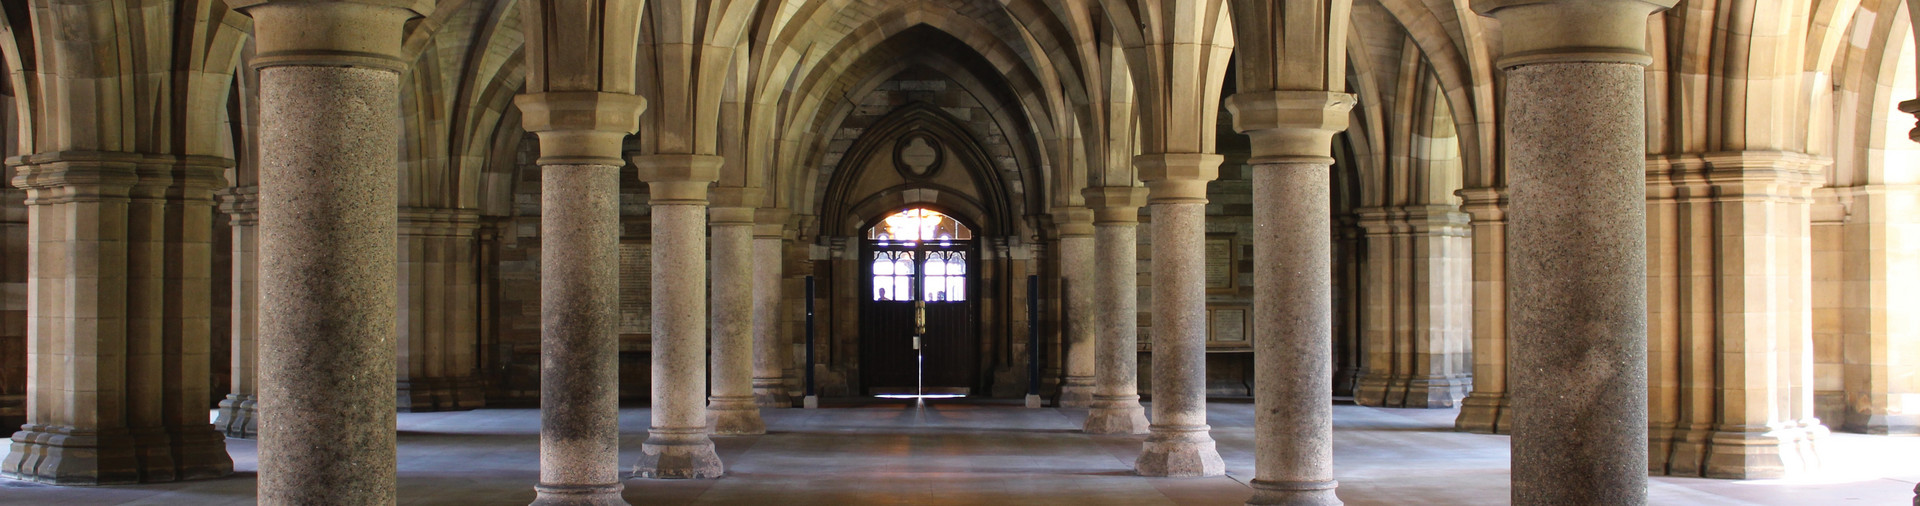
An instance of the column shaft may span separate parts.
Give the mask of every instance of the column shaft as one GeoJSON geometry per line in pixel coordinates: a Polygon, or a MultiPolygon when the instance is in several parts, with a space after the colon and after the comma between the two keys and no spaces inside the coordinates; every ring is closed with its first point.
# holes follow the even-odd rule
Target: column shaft
{"type": "Polygon", "coordinates": [[[1513,328],[1526,330],[1513,336],[1513,497],[1515,504],[1645,503],[1647,480],[1647,338],[1643,66],[1630,63],[1582,62],[1540,62],[1508,69],[1511,210],[1508,246],[1513,250],[1509,294],[1513,328]]]}
{"type": "Polygon", "coordinates": [[[258,284],[259,280],[257,250],[258,186],[232,188],[223,194],[222,210],[228,214],[232,237],[231,309],[230,392],[220,403],[215,428],[228,437],[252,439],[258,435],[256,396],[257,380],[258,284]]]}
{"type": "Polygon", "coordinates": [[[704,381],[706,377],[706,327],[705,239],[706,205],[660,203],[656,192],[656,201],[651,207],[652,233],[652,392],[651,427],[634,474],[647,478],[714,478],[724,471],[707,432],[704,381]]]}
{"type": "Polygon", "coordinates": [[[1096,359],[1095,340],[1097,321],[1094,308],[1095,239],[1089,234],[1092,227],[1084,221],[1061,222],[1062,236],[1059,240],[1060,275],[1064,280],[1065,320],[1064,324],[1065,350],[1065,376],[1058,403],[1058,407],[1081,408],[1091,407],[1095,390],[1096,359]]]}
{"type": "Polygon", "coordinates": [[[783,259],[782,239],[778,233],[779,225],[774,225],[775,233],[770,236],[756,235],[753,240],[753,325],[752,390],[755,403],[762,407],[788,407],[790,403],[784,387],[783,367],[786,363],[781,316],[783,279],[782,268],[783,259]]]}
{"type": "Polygon", "coordinates": [[[711,378],[707,425],[715,435],[741,435],[764,434],[766,430],[758,406],[754,401],[754,320],[740,315],[751,315],[754,310],[754,265],[752,208],[712,208],[710,281],[712,288],[710,315],[711,353],[711,378]]]}
{"type": "Polygon", "coordinates": [[[1204,274],[1205,260],[1201,250],[1205,231],[1205,201],[1172,200],[1151,202],[1152,226],[1153,380],[1152,425],[1135,470],[1142,475],[1175,477],[1216,476],[1224,474],[1224,462],[1218,454],[1206,423],[1205,360],[1206,323],[1204,274]]]}
{"type": "Polygon", "coordinates": [[[1094,434],[1143,434],[1148,432],[1149,424],[1137,390],[1138,378],[1137,334],[1138,330],[1137,230],[1138,208],[1144,201],[1144,189],[1132,187],[1090,188],[1086,191],[1090,205],[1095,208],[1095,252],[1100,269],[1094,271],[1096,334],[1096,393],[1083,431],[1094,434]]]}
{"type": "Polygon", "coordinates": [[[619,181],[619,166],[554,164],[542,166],[541,262],[542,320],[541,423],[541,469],[537,504],[598,504],[591,499],[611,496],[616,500],[622,487],[619,474],[618,361],[619,181]]]}
{"type": "Polygon", "coordinates": [[[1332,376],[1331,222],[1329,164],[1313,162],[1261,164],[1254,167],[1255,243],[1255,301],[1254,342],[1256,357],[1256,477],[1252,484],[1256,492],[1247,504],[1338,505],[1333,477],[1331,380],[1332,376]]]}
{"type": "MultiPolygon", "coordinates": [[[[259,499],[266,504],[336,503],[345,504],[392,503],[395,499],[394,364],[397,180],[394,161],[397,155],[398,72],[386,69],[310,66],[271,66],[260,70],[262,118],[261,134],[260,291],[260,466],[259,499]]],[[[291,23],[295,20],[277,17],[270,21],[291,23]]]]}

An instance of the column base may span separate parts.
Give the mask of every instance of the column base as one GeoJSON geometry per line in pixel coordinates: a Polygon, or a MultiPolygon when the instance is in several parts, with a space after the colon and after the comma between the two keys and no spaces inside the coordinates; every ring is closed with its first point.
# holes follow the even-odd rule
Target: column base
{"type": "Polygon", "coordinates": [[[1395,407],[1404,402],[1405,388],[1393,388],[1397,384],[1404,385],[1404,380],[1383,375],[1367,374],[1363,373],[1356,381],[1357,385],[1354,394],[1354,401],[1357,405],[1372,407],[1395,407]],[[1391,393],[1397,390],[1400,394],[1400,399],[1396,401],[1390,398],[1391,393]]]}
{"type": "Polygon", "coordinates": [[[710,434],[716,436],[757,435],[766,433],[765,425],[760,413],[760,408],[752,397],[712,397],[707,408],[708,429],[710,434]]]}
{"type": "Polygon", "coordinates": [[[1094,393],[1095,389],[1094,378],[1089,377],[1068,376],[1061,387],[1060,395],[1055,407],[1074,408],[1090,408],[1094,401],[1094,393]]]}
{"type": "Polygon", "coordinates": [[[1337,481],[1291,482],[1264,481],[1255,479],[1250,484],[1254,490],[1254,495],[1245,503],[1249,506],[1285,505],[1290,506],[1338,506],[1344,504],[1336,495],[1337,481]]]}
{"type": "Polygon", "coordinates": [[[723,464],[715,452],[713,443],[703,430],[690,432],[670,432],[655,430],[650,432],[649,438],[642,446],[642,455],[634,467],[634,476],[641,478],[658,479],[706,479],[717,478],[724,474],[723,464]]]}
{"type": "Polygon", "coordinates": [[[1708,478],[1727,479],[1771,479],[1788,477],[1819,469],[1820,461],[1812,440],[1813,431],[1806,427],[1795,426],[1782,428],[1750,427],[1729,427],[1713,432],[1707,443],[1704,476],[1708,478]]]}
{"type": "Polygon", "coordinates": [[[258,436],[257,420],[258,416],[256,396],[243,394],[229,394],[219,404],[218,415],[214,424],[215,429],[227,438],[252,439],[258,436]]]}
{"type": "Polygon", "coordinates": [[[176,481],[172,440],[164,427],[143,427],[130,430],[134,445],[134,453],[140,475],[140,482],[167,482],[176,481]]]}
{"type": "Polygon", "coordinates": [[[1897,414],[1875,413],[1862,416],[1848,416],[1843,426],[1844,431],[1875,435],[1920,435],[1920,414],[1897,414]]]}
{"type": "Polygon", "coordinates": [[[451,378],[418,378],[399,382],[397,392],[397,411],[402,412],[433,412],[470,410],[484,407],[484,382],[477,376],[451,378]]]}
{"type": "MultiPolygon", "coordinates": [[[[1669,449],[1663,466],[1659,469],[1650,469],[1650,472],[1663,470],[1661,475],[1696,477],[1704,475],[1708,440],[1712,432],[1706,427],[1702,426],[1671,429],[1665,444],[1669,449]]],[[[1657,465],[1660,459],[1650,455],[1648,467],[1652,468],[1657,465]]],[[[1657,435],[1650,430],[1650,438],[1657,435]]]]}
{"type": "Polygon", "coordinates": [[[1113,398],[1097,397],[1083,426],[1083,431],[1090,434],[1112,435],[1117,434],[1144,434],[1149,432],[1149,424],[1144,408],[1139,402],[1139,395],[1113,398]]]}
{"type": "Polygon", "coordinates": [[[764,408],[787,408],[791,407],[790,397],[785,390],[782,378],[753,378],[753,391],[754,403],[758,406],[764,408]]]}
{"type": "Polygon", "coordinates": [[[1171,427],[1155,425],[1150,428],[1150,434],[1143,444],[1143,450],[1135,464],[1136,473],[1143,476],[1166,477],[1201,477],[1220,476],[1225,474],[1224,461],[1218,453],[1215,442],[1209,435],[1210,426],[1171,427]]]}
{"type": "Polygon", "coordinates": [[[1461,402],[1462,408],[1455,425],[1456,431],[1486,434],[1508,434],[1506,423],[1506,411],[1507,399],[1503,393],[1489,393],[1473,392],[1461,402]]]}
{"type": "Polygon", "coordinates": [[[132,436],[123,430],[104,434],[70,428],[28,424],[13,435],[9,454],[0,464],[0,477],[65,486],[113,485],[140,483],[141,477],[132,436]]]}
{"type": "Polygon", "coordinates": [[[1435,376],[1409,379],[1403,403],[1399,407],[1414,408],[1451,408],[1467,396],[1472,387],[1472,378],[1468,374],[1458,376],[1435,376]]]}
{"type": "Polygon", "coordinates": [[[535,488],[537,496],[530,506],[629,506],[621,495],[624,486],[619,483],[605,485],[558,485],[538,484],[535,488]]]}
{"type": "Polygon", "coordinates": [[[233,474],[233,462],[225,445],[225,437],[210,424],[200,424],[171,428],[170,432],[172,447],[172,454],[175,466],[174,474],[176,480],[195,480],[225,477],[233,474]]]}

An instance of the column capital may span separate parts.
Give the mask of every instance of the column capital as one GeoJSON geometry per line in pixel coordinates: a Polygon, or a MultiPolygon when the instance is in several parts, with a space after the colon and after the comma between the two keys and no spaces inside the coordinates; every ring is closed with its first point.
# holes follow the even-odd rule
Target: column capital
{"type": "Polygon", "coordinates": [[[722,186],[716,185],[710,189],[710,207],[735,207],[744,208],[749,210],[747,221],[754,221],[751,211],[759,206],[763,199],[765,192],[762,188],[722,186]]]}
{"type": "Polygon", "coordinates": [[[1673,7],[1678,0],[1472,0],[1471,7],[1479,14],[1496,18],[1501,22],[1504,49],[1497,66],[1506,69],[1532,64],[1556,62],[1627,63],[1644,66],[1653,63],[1647,48],[1647,17],[1673,7]]]}
{"type": "Polygon", "coordinates": [[[1236,130],[1251,136],[1253,153],[1252,165],[1291,162],[1331,164],[1332,141],[1334,136],[1349,127],[1349,113],[1357,102],[1352,94],[1324,91],[1266,91],[1238,93],[1228,98],[1224,104],[1232,114],[1236,130]]]}
{"type": "Polygon", "coordinates": [[[1462,198],[1462,210],[1472,216],[1473,222],[1504,222],[1505,218],[1504,214],[1508,204],[1508,193],[1505,187],[1477,187],[1458,190],[1454,193],[1462,198]]]}
{"type": "Polygon", "coordinates": [[[650,186],[651,205],[706,205],[708,201],[709,186],[718,179],[720,168],[724,160],[721,156],[678,154],[635,155],[631,160],[639,168],[639,178],[650,186]]]}
{"type": "Polygon", "coordinates": [[[1138,209],[1147,203],[1147,190],[1141,187],[1127,186],[1110,186],[1106,187],[1090,187],[1083,190],[1082,194],[1089,208],[1093,210],[1094,224],[1133,224],[1138,222],[1138,209]]]}
{"type": "Polygon", "coordinates": [[[1088,207],[1072,206],[1056,207],[1053,216],[1053,221],[1059,237],[1091,237],[1094,232],[1094,211],[1088,207]]]}
{"type": "Polygon", "coordinates": [[[789,210],[783,208],[763,207],[755,210],[755,237],[759,238],[780,239],[785,238],[789,220],[792,214],[789,210]]]}
{"type": "Polygon", "coordinates": [[[710,227],[752,227],[757,226],[754,217],[754,208],[746,207],[713,205],[708,208],[708,219],[710,227]]]}
{"type": "Polygon", "coordinates": [[[218,203],[218,209],[229,216],[229,223],[233,226],[252,226],[258,223],[258,195],[259,187],[255,185],[229,187],[216,191],[215,195],[218,203]]]}
{"type": "Polygon", "coordinates": [[[406,20],[432,13],[434,0],[344,0],[323,2],[306,0],[228,0],[228,6],[242,11],[253,18],[256,55],[251,62],[255,68],[287,66],[358,67],[402,72],[409,64],[403,60],[403,31],[406,20]]]}
{"type": "Polygon", "coordinates": [[[518,95],[514,102],[521,111],[523,128],[539,136],[541,156],[537,163],[541,165],[621,165],[622,142],[626,136],[637,130],[640,116],[646,107],[646,100],[638,95],[593,91],[564,91],[518,95]]]}
{"type": "Polygon", "coordinates": [[[1162,153],[1140,155],[1133,158],[1141,179],[1148,186],[1148,203],[1205,203],[1207,198],[1206,189],[1207,183],[1217,178],[1224,157],[1218,154],[1202,153],[1162,153]]]}

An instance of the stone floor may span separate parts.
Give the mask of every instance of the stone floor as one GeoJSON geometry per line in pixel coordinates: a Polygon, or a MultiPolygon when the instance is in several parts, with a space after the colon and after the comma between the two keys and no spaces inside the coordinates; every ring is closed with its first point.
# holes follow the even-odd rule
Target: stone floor
{"type": "MultiPolygon", "coordinates": [[[[724,479],[705,481],[627,480],[626,499],[636,505],[733,504],[794,506],[872,504],[959,505],[1099,504],[1104,505],[1235,505],[1248,498],[1253,458],[1252,405],[1214,402],[1209,413],[1230,475],[1204,479],[1157,479],[1132,476],[1130,464],[1142,437],[1090,437],[1076,431],[1084,410],[1022,408],[1012,405],[932,401],[924,410],[900,403],[766,411],[770,435],[718,439],[718,448],[730,471],[724,479]]],[[[1452,433],[1453,410],[1389,410],[1340,405],[1336,410],[1336,470],[1346,504],[1504,504],[1508,496],[1508,437],[1452,433]]],[[[400,414],[400,503],[408,505],[525,505],[537,476],[537,410],[492,409],[471,412],[400,414]]],[[[1908,505],[1920,466],[1920,439],[1836,434],[1822,444],[1829,467],[1817,476],[1795,480],[1748,481],[1654,478],[1650,493],[1653,504],[1908,505]]],[[[231,479],[172,484],[89,488],[61,488],[0,479],[0,504],[80,506],[91,505],[216,505],[252,503],[256,452],[253,440],[229,440],[239,474],[231,479]]],[[[646,409],[623,409],[623,463],[631,466],[645,437],[646,409]]]]}

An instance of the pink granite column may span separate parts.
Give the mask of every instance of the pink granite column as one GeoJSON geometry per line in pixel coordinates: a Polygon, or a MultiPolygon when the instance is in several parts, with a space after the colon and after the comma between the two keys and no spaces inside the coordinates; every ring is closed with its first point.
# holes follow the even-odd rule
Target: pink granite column
{"type": "Polygon", "coordinates": [[[757,209],[753,243],[753,331],[752,386],[755,403],[763,408],[788,408],[791,402],[784,385],[783,366],[787,363],[786,342],[781,331],[784,324],[781,320],[783,277],[783,240],[788,211],[772,208],[757,209]]]}
{"type": "Polygon", "coordinates": [[[1225,104],[1234,114],[1236,128],[1250,136],[1253,145],[1254,247],[1254,307],[1256,472],[1248,505],[1340,505],[1333,473],[1332,350],[1331,146],[1334,135],[1346,129],[1354,100],[1351,95],[1321,91],[1240,92],[1225,104]]]}
{"type": "Polygon", "coordinates": [[[1643,504],[1647,501],[1648,429],[1644,67],[1652,61],[1645,49],[1648,15],[1672,6],[1673,0],[1607,0],[1576,2],[1533,0],[1479,1],[1474,8],[1499,19],[1506,28],[1502,66],[1507,76],[1506,126],[1510,197],[1508,238],[1511,351],[1513,504],[1643,504]]]}
{"type": "Polygon", "coordinates": [[[1058,403],[1058,407],[1087,408],[1094,402],[1096,365],[1095,335],[1098,320],[1094,309],[1095,243],[1092,212],[1082,207],[1067,207],[1055,214],[1056,229],[1059,234],[1059,256],[1060,274],[1064,281],[1064,301],[1065,374],[1058,403]]]}
{"type": "Polygon", "coordinates": [[[1225,468],[1206,423],[1205,354],[1207,325],[1203,250],[1207,183],[1216,178],[1223,157],[1212,154],[1184,153],[1141,155],[1135,159],[1143,181],[1148,184],[1152,232],[1153,375],[1152,424],[1135,468],[1143,476],[1191,477],[1224,475],[1225,468]]]}
{"type": "Polygon", "coordinates": [[[254,20],[260,87],[260,200],[259,501],[264,504],[383,504],[395,501],[395,302],[398,122],[403,24],[417,13],[385,2],[324,2],[246,0],[237,2],[254,20]]]}
{"type": "Polygon", "coordinates": [[[649,184],[652,228],[652,389],[651,428],[633,473],[643,478],[700,479],[719,477],[725,471],[708,435],[705,396],[707,353],[706,227],[708,186],[717,179],[722,159],[716,156],[659,154],[634,157],[642,180],[649,184]]]}
{"type": "Polygon", "coordinates": [[[1096,259],[1101,268],[1095,270],[1096,356],[1096,391],[1083,431],[1094,434],[1143,434],[1148,432],[1149,424],[1138,394],[1138,361],[1137,338],[1138,324],[1137,239],[1138,209],[1146,203],[1146,188],[1128,186],[1087,188],[1083,194],[1094,215],[1096,259]]]}
{"type": "MultiPolygon", "coordinates": [[[[708,425],[713,435],[741,435],[764,434],[766,430],[753,394],[754,362],[753,318],[741,316],[753,314],[754,277],[753,252],[754,209],[750,207],[713,207],[710,212],[711,253],[709,282],[711,286],[710,329],[711,336],[708,425]]],[[[750,193],[739,188],[724,188],[714,190],[716,200],[728,199],[740,200],[739,194],[750,193]]],[[[757,203],[759,195],[753,194],[750,199],[757,203]]]]}
{"type": "Polygon", "coordinates": [[[541,465],[535,505],[624,505],[619,465],[619,351],[618,334],[621,141],[635,129],[646,102],[637,95],[590,91],[551,91],[519,96],[516,100],[527,129],[540,136],[542,181],[541,236],[541,465]]]}

